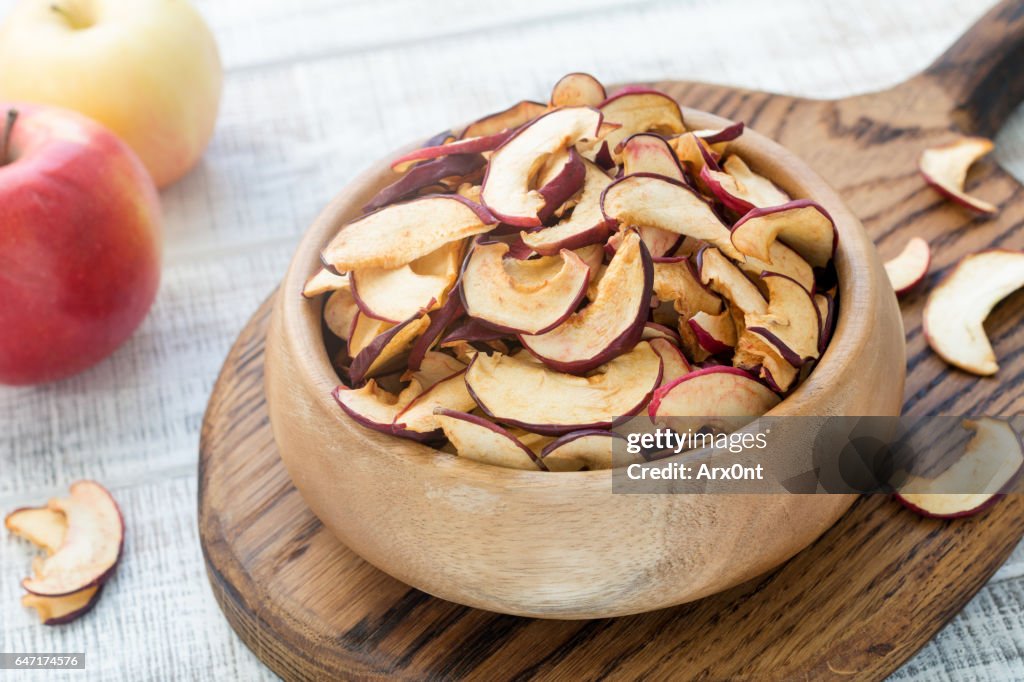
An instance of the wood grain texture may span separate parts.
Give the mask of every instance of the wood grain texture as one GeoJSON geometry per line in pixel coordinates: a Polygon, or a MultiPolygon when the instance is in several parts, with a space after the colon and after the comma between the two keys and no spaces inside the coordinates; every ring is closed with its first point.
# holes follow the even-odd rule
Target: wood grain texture
{"type": "Polygon", "coordinates": [[[285,679],[707,679],[712,680],[879,679],[897,668],[967,602],[1006,558],[1024,531],[1024,496],[1010,496],[985,515],[955,522],[922,519],[884,496],[863,497],[832,529],[776,572],[696,603],[640,615],[598,620],[559,621],[516,618],[463,607],[419,592],[371,567],[335,539],[310,512],[282,466],[269,427],[262,382],[263,349],[270,308],[269,300],[255,315],[232,349],[212,396],[202,435],[199,480],[199,529],[211,585],[225,616],[242,638],[273,671],[285,679]]]}
{"type": "MultiPolygon", "coordinates": [[[[992,0],[934,0],[899,4],[881,0],[776,0],[687,0],[630,4],[523,2],[440,0],[434,3],[352,0],[193,0],[213,26],[228,69],[222,115],[213,144],[199,169],[163,194],[168,255],[158,304],[138,335],[109,360],[77,378],[29,389],[0,388],[0,494],[4,510],[45,499],[79,477],[97,477],[115,490],[133,527],[122,572],[91,617],[61,628],[43,628],[18,603],[18,578],[24,574],[30,552],[9,537],[0,542],[0,639],[0,651],[88,650],[95,675],[104,679],[164,679],[170,674],[196,680],[273,678],[224,623],[210,596],[195,535],[195,453],[202,416],[214,379],[237,332],[281,276],[298,236],[328,198],[381,151],[431,132],[449,122],[502,108],[519,97],[543,98],[558,75],[582,68],[610,81],[665,77],[730,83],[742,87],[816,97],[836,97],[883,88],[921,70],[992,4],[992,0]],[[487,61],[466,58],[486,51],[487,61]]],[[[1019,548],[976,598],[893,679],[902,680],[1005,679],[1024,664],[1024,545],[1019,548]]],[[[999,136],[995,160],[1018,177],[1024,177],[1024,110],[1018,109],[999,136]]],[[[82,675],[53,675],[47,679],[82,679],[82,675]]],[[[1,15],[17,0],[0,0],[1,15]]],[[[4,679],[38,679],[7,672],[4,679]]]]}

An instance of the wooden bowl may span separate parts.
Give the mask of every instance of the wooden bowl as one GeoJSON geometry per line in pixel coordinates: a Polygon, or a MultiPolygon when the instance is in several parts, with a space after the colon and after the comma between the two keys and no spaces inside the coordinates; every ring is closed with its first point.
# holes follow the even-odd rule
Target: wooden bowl
{"type": "MultiPolygon", "coordinates": [[[[266,389],[274,435],[289,475],[311,509],[342,542],[379,569],[427,593],[473,607],[522,616],[569,619],[610,617],[658,609],[705,597],[767,572],[814,541],[847,510],[855,498],[850,495],[758,495],[612,494],[610,471],[554,473],[513,470],[485,465],[367,429],[344,415],[330,395],[339,381],[326,353],[321,328],[321,303],[301,298],[303,282],[320,267],[319,251],[379,188],[395,179],[386,162],[378,162],[342,191],[315,221],[298,248],[278,296],[267,338],[266,389]]],[[[797,157],[749,128],[732,148],[791,195],[816,200],[832,214],[840,236],[836,260],[840,291],[838,324],[830,346],[809,378],[773,411],[773,415],[899,415],[905,376],[905,343],[900,311],[874,246],[860,224],[830,187],[797,157]]],[[[690,127],[713,128],[724,120],[702,112],[684,111],[690,127]]],[[[775,447],[808,448],[808,443],[772,441],[775,447]]]]}

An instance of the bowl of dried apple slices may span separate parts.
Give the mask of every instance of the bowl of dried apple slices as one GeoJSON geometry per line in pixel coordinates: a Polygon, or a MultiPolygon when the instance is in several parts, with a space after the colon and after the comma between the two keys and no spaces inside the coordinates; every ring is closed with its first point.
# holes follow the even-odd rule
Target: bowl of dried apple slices
{"type": "MultiPolygon", "coordinates": [[[[680,106],[668,94],[632,86],[611,93],[587,74],[570,74],[557,83],[548,103],[524,101],[375,164],[336,197],[307,231],[277,296],[267,342],[266,389],[273,431],[285,466],[309,506],[337,537],[371,564],[421,590],[462,604],[510,614],[556,618],[606,617],[652,610],[700,598],[764,573],[811,543],[850,507],[852,495],[619,494],[612,488],[614,421],[624,416],[898,415],[906,366],[903,329],[894,293],[870,239],[833,190],[793,154],[741,124],[680,106]]],[[[800,439],[781,439],[773,448],[808,448],[800,439]]]]}

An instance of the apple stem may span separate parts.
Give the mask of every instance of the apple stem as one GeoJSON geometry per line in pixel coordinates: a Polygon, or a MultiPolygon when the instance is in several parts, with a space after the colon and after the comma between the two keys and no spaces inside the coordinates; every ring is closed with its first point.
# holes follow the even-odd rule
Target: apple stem
{"type": "Polygon", "coordinates": [[[5,165],[9,162],[9,153],[10,143],[15,123],[20,113],[15,109],[9,109],[7,113],[2,145],[0,149],[0,166],[5,165]]]}
{"type": "Polygon", "coordinates": [[[49,6],[50,10],[60,15],[72,29],[77,30],[88,28],[89,24],[87,17],[83,16],[81,11],[76,12],[75,7],[69,8],[64,7],[56,3],[51,3],[49,6]]]}

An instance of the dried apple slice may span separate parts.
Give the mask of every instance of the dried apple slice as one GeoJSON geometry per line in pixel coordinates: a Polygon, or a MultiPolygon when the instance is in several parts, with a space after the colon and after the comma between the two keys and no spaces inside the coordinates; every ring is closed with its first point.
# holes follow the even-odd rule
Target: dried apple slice
{"type": "Polygon", "coordinates": [[[347,275],[338,275],[324,268],[320,268],[313,276],[308,279],[303,288],[302,295],[306,298],[311,299],[326,293],[334,291],[348,286],[348,279],[347,275]]]}
{"type": "Polygon", "coordinates": [[[352,383],[358,384],[366,379],[394,368],[397,362],[410,351],[413,344],[418,337],[425,332],[430,323],[430,319],[426,314],[421,314],[394,326],[373,338],[367,345],[356,353],[350,353],[353,357],[349,372],[352,383]]]}
{"type": "Polygon", "coordinates": [[[470,124],[463,132],[461,137],[465,138],[487,136],[518,128],[547,112],[547,106],[536,101],[523,100],[504,110],[488,115],[470,124]]]}
{"type": "Polygon", "coordinates": [[[575,72],[562,77],[554,86],[550,98],[550,107],[588,106],[596,107],[606,100],[607,96],[605,89],[599,80],[590,74],[575,72]]]}
{"type": "Polygon", "coordinates": [[[964,420],[963,427],[974,432],[962,456],[935,478],[913,477],[902,486],[896,496],[901,503],[920,514],[934,518],[956,518],[974,515],[988,508],[1012,487],[1024,466],[1024,454],[1019,436],[1006,421],[987,417],[974,420],[964,420]]]}
{"type": "Polygon", "coordinates": [[[21,508],[9,513],[5,519],[5,527],[14,534],[33,543],[44,550],[49,554],[53,554],[63,543],[67,528],[66,518],[62,512],[46,507],[38,508],[21,508]]]}
{"type": "Polygon", "coordinates": [[[102,583],[114,570],[121,556],[124,536],[124,524],[119,507],[107,490],[95,481],[79,481],[71,484],[68,497],[51,499],[47,507],[64,515],[67,525],[66,533],[58,549],[51,555],[39,562],[34,575],[23,580],[22,585],[30,593],[46,597],[58,597],[68,595],[102,583]]]}
{"type": "Polygon", "coordinates": [[[823,353],[828,345],[835,327],[836,319],[836,304],[835,297],[829,293],[815,293],[814,300],[819,312],[819,317],[821,321],[821,329],[819,346],[819,350],[823,353]]]}
{"type": "Polygon", "coordinates": [[[777,395],[745,371],[733,367],[716,366],[695,371],[660,388],[655,392],[648,409],[651,418],[692,417],[708,418],[723,417],[754,417],[762,415],[777,405],[781,401],[777,395]]]}
{"type": "Polygon", "coordinates": [[[661,135],[650,133],[640,133],[629,136],[622,144],[621,155],[624,176],[639,173],[649,173],[663,176],[681,182],[685,182],[685,175],[675,154],[667,141],[661,135]]]}
{"type": "Polygon", "coordinates": [[[704,199],[687,185],[661,176],[641,173],[624,177],[612,183],[605,191],[602,197],[602,210],[609,219],[625,225],[644,225],[695,238],[714,244],[733,259],[743,261],[743,256],[734,247],[730,239],[730,232],[704,199]]]}
{"type": "Polygon", "coordinates": [[[530,432],[517,427],[513,427],[508,430],[518,440],[532,452],[536,454],[541,452],[549,443],[554,441],[556,437],[530,432]]]}
{"type": "Polygon", "coordinates": [[[363,208],[363,212],[370,212],[409,197],[419,191],[450,177],[464,177],[483,167],[487,160],[477,152],[476,154],[459,154],[447,156],[418,164],[393,183],[380,190],[363,208]]]}
{"type": "Polygon", "coordinates": [[[478,350],[468,342],[464,341],[457,341],[447,344],[446,349],[454,353],[455,357],[467,366],[477,354],[478,350]]]}
{"type": "Polygon", "coordinates": [[[442,347],[453,347],[463,343],[489,343],[506,337],[508,333],[495,328],[480,320],[472,318],[466,318],[456,325],[446,334],[441,339],[438,345],[442,347]]]}
{"type": "Polygon", "coordinates": [[[86,614],[94,607],[102,593],[102,583],[68,595],[56,597],[50,597],[28,594],[22,596],[21,602],[24,607],[35,609],[39,618],[43,625],[54,626],[68,623],[86,614]]]}
{"type": "Polygon", "coordinates": [[[339,232],[323,251],[322,260],[339,272],[363,268],[397,268],[429,254],[449,243],[489,231],[494,227],[495,221],[483,208],[457,195],[434,195],[388,206],[351,222],[339,232]]]}
{"type": "Polygon", "coordinates": [[[694,132],[688,132],[667,140],[684,169],[689,172],[690,176],[699,180],[705,166],[710,166],[714,170],[721,170],[717,163],[715,154],[711,149],[709,144],[704,138],[700,137],[694,132]]]}
{"type": "Polygon", "coordinates": [[[478,462],[507,468],[529,470],[547,470],[535,454],[506,429],[482,417],[463,412],[438,407],[435,411],[435,419],[455,449],[458,455],[478,462]]]}
{"type": "Polygon", "coordinates": [[[439,249],[412,262],[396,268],[368,268],[356,270],[350,273],[352,294],[357,305],[363,313],[373,318],[396,323],[438,308],[447,300],[448,293],[457,281],[462,260],[463,245],[461,241],[447,243],[439,249]]]}
{"type": "Polygon", "coordinates": [[[907,243],[899,255],[884,264],[886,272],[896,294],[901,295],[906,293],[917,285],[927,274],[931,260],[930,247],[926,241],[918,237],[913,237],[907,243]]]}
{"type": "Polygon", "coordinates": [[[351,284],[347,275],[342,277],[343,281],[325,300],[323,311],[324,321],[329,330],[339,338],[349,343],[349,341],[359,310],[352,292],[351,284]]]}
{"type": "Polygon", "coordinates": [[[605,252],[602,244],[596,243],[574,249],[574,253],[588,266],[592,273],[604,264],[604,258],[605,252]]]}
{"type": "MultiPolygon", "coordinates": [[[[349,357],[355,357],[368,347],[374,340],[394,327],[394,323],[369,317],[357,310],[352,318],[350,331],[347,340],[349,357]]],[[[342,321],[338,321],[339,331],[342,321]]]]}
{"type": "Polygon", "coordinates": [[[418,368],[414,370],[409,369],[400,377],[403,382],[414,378],[422,386],[428,387],[465,369],[466,365],[456,358],[443,352],[437,351],[427,351],[419,364],[418,368]]]}
{"type": "Polygon", "coordinates": [[[525,245],[540,254],[549,256],[556,254],[562,249],[574,249],[604,242],[612,225],[603,214],[601,208],[601,199],[603,191],[613,182],[598,166],[585,160],[586,173],[583,187],[571,214],[552,226],[534,231],[524,231],[519,235],[525,245]]]}
{"type": "Polygon", "coordinates": [[[588,377],[555,372],[542,365],[516,357],[499,354],[489,355],[477,354],[466,373],[466,383],[476,402],[486,414],[501,423],[515,425],[533,432],[548,435],[557,435],[586,428],[608,428],[615,417],[633,415],[645,405],[660,381],[662,370],[661,359],[647,342],[641,342],[631,351],[617,357],[588,377]]]}
{"type": "Polygon", "coordinates": [[[707,166],[702,166],[699,177],[704,186],[725,208],[742,215],[755,208],[752,198],[747,195],[746,188],[740,185],[733,177],[723,170],[713,170],[707,166]]]}
{"type": "MultiPolygon", "coordinates": [[[[655,295],[652,301],[651,313],[650,318],[652,322],[666,327],[675,330],[679,323],[682,316],[685,319],[674,307],[673,302],[669,301],[668,302],[659,300],[655,295]]],[[[678,338],[678,331],[675,332],[678,338]]]]}
{"type": "Polygon", "coordinates": [[[414,343],[410,351],[408,359],[408,371],[418,371],[426,355],[443,335],[446,329],[458,319],[464,315],[464,309],[462,305],[461,296],[450,296],[441,308],[429,314],[430,324],[414,343]]]}
{"type": "Polygon", "coordinates": [[[579,193],[585,180],[586,168],[583,157],[573,147],[552,154],[538,176],[537,191],[544,201],[544,207],[537,213],[541,222],[547,222],[555,212],[561,210],[567,201],[579,193]]]}
{"type": "Polygon", "coordinates": [[[698,312],[686,322],[693,330],[699,344],[712,355],[727,353],[733,350],[737,342],[737,333],[731,312],[727,310],[717,315],[712,315],[702,312],[698,312]]]}
{"type": "Polygon", "coordinates": [[[497,148],[515,134],[516,129],[509,129],[491,134],[464,138],[457,141],[431,146],[424,146],[406,154],[392,161],[391,167],[395,172],[404,173],[418,163],[452,155],[473,155],[491,151],[497,148]]]}
{"type": "Polygon", "coordinates": [[[739,138],[742,134],[745,128],[745,123],[740,121],[719,129],[704,129],[691,131],[693,135],[700,139],[720,153],[724,150],[725,144],[739,138]]]}
{"type": "Polygon", "coordinates": [[[637,226],[637,229],[653,258],[654,257],[664,257],[674,252],[684,238],[683,237],[659,228],[647,226],[637,226]]]}
{"type": "Polygon", "coordinates": [[[744,191],[754,207],[762,208],[789,203],[793,199],[766,177],[755,172],[737,154],[731,154],[722,163],[722,167],[744,191]]]}
{"type": "MultiPolygon", "coordinates": [[[[745,261],[736,264],[744,273],[753,278],[756,285],[760,280],[761,272],[771,272],[785,275],[795,280],[809,291],[815,288],[815,273],[810,264],[797,253],[779,241],[774,241],[769,248],[771,263],[764,261],[748,255],[745,261]]],[[[759,289],[766,291],[762,285],[759,289]]]]}
{"type": "Polygon", "coordinates": [[[647,226],[629,226],[628,228],[619,230],[609,238],[605,245],[605,250],[609,258],[617,251],[625,234],[629,230],[636,230],[640,235],[653,259],[660,260],[671,260],[686,237],[656,228],[647,226]]]}
{"type": "MultiPolygon", "coordinates": [[[[505,243],[510,248],[504,257],[503,268],[511,278],[525,280],[533,280],[546,279],[556,276],[563,269],[565,262],[560,252],[550,256],[534,257],[531,249],[531,256],[524,258],[517,258],[512,246],[505,243]]],[[[580,250],[579,256],[581,252],[586,254],[587,259],[593,260],[592,249],[586,246],[586,251],[580,250]]],[[[481,242],[482,245],[491,245],[499,242],[481,242]]]]}
{"type": "Polygon", "coordinates": [[[789,203],[792,199],[768,179],[752,171],[739,156],[732,155],[723,162],[721,171],[716,171],[705,166],[701,171],[701,177],[713,194],[728,208],[743,215],[754,208],[764,208],[789,203]]]}
{"type": "MultiPolygon", "coordinates": [[[[686,237],[657,228],[642,225],[634,226],[641,236],[653,258],[666,258],[678,248],[686,237]]],[[[608,238],[606,245],[606,250],[611,256],[618,248],[624,233],[620,231],[608,238]]]]}
{"type": "Polygon", "coordinates": [[[481,185],[466,182],[459,185],[456,190],[457,194],[470,201],[477,204],[481,202],[481,185]]]}
{"type": "Polygon", "coordinates": [[[587,107],[570,107],[552,111],[538,118],[524,127],[492,154],[483,184],[482,199],[488,210],[504,223],[521,227],[538,227],[542,225],[541,215],[557,207],[531,185],[548,156],[572,146],[581,139],[598,136],[603,117],[597,110],[587,107]]]}
{"type": "Polygon", "coordinates": [[[450,143],[456,141],[457,137],[451,129],[446,129],[428,138],[420,147],[432,147],[450,143]]]}
{"type": "Polygon", "coordinates": [[[442,435],[441,428],[435,417],[435,409],[442,408],[465,412],[476,408],[476,403],[469,393],[466,380],[467,370],[463,370],[434,384],[414,399],[395,419],[392,431],[397,436],[423,441],[436,439],[442,435]]]}
{"type": "Polygon", "coordinates": [[[964,137],[945,145],[925,150],[921,155],[919,161],[919,169],[926,182],[943,195],[960,205],[978,213],[991,215],[997,212],[997,207],[991,203],[969,195],[964,190],[966,176],[970,167],[993,149],[993,144],[990,140],[979,137],[964,137]]]}
{"type": "Polygon", "coordinates": [[[663,338],[650,339],[649,344],[661,358],[663,369],[661,381],[659,385],[663,385],[691,372],[692,368],[683,353],[677,345],[663,338]]]}
{"type": "Polygon", "coordinates": [[[701,282],[728,300],[744,314],[767,312],[768,303],[754,284],[720,251],[712,247],[705,247],[698,252],[696,259],[701,282]]]}
{"type": "Polygon", "coordinates": [[[655,322],[645,322],[641,336],[641,340],[649,341],[655,339],[662,339],[671,343],[677,344],[679,341],[678,333],[666,326],[655,322]]]}
{"type": "Polygon", "coordinates": [[[610,470],[613,466],[613,450],[616,439],[625,440],[624,436],[615,432],[597,429],[586,429],[565,434],[546,446],[541,453],[540,461],[551,471],[610,470]]]}
{"type": "MultiPolygon", "coordinates": [[[[665,139],[659,135],[651,133],[641,133],[630,136],[622,144],[622,174],[650,173],[663,176],[679,182],[685,182],[685,175],[674,152],[665,139]]],[[[639,225],[640,233],[653,257],[660,257],[672,252],[679,244],[682,238],[680,235],[651,226],[639,225]]]]}
{"type": "Polygon", "coordinates": [[[751,210],[734,225],[732,231],[732,243],[739,252],[771,263],[770,246],[778,237],[815,267],[824,267],[834,256],[838,238],[834,223],[824,208],[811,200],[796,200],[781,205],[751,210]]]}
{"type": "Polygon", "coordinates": [[[630,232],[613,258],[600,281],[596,295],[588,306],[570,316],[550,331],[537,335],[520,334],[520,340],[527,349],[549,366],[562,372],[583,373],[605,363],[613,357],[631,349],[640,339],[649,310],[653,281],[653,266],[645,245],[636,232],[630,232]]]}
{"type": "Polygon", "coordinates": [[[798,377],[798,370],[781,356],[778,351],[761,337],[744,330],[739,334],[733,358],[734,366],[755,374],[763,380],[774,390],[780,393],[784,393],[794,384],[798,377]]]}
{"type": "Polygon", "coordinates": [[[684,311],[688,316],[700,311],[713,315],[720,313],[723,308],[722,300],[702,283],[691,262],[685,258],[678,257],[667,259],[659,259],[654,262],[654,274],[653,291],[659,300],[677,302],[676,311],[684,311]]]}
{"type": "Polygon", "coordinates": [[[423,386],[415,379],[397,395],[390,393],[379,386],[375,380],[371,379],[363,386],[353,390],[341,384],[333,391],[332,395],[343,411],[360,424],[377,431],[390,434],[396,417],[417,397],[423,393],[423,386]]]}
{"type": "Polygon", "coordinates": [[[984,376],[994,374],[999,370],[995,355],[983,326],[984,321],[996,304],[1024,285],[1024,251],[994,249],[967,256],[930,292],[923,311],[923,326],[926,339],[936,353],[946,361],[966,371],[984,376]]]}
{"type": "Polygon", "coordinates": [[[762,279],[769,289],[769,299],[767,309],[764,313],[748,312],[745,319],[748,332],[759,336],[776,348],[783,358],[797,368],[820,356],[821,322],[817,305],[809,292],[793,279],[777,273],[763,273],[762,279]]]}
{"type": "Polygon", "coordinates": [[[619,144],[628,137],[636,133],[654,132],[665,135],[677,135],[686,131],[681,110],[677,102],[666,94],[653,89],[637,88],[625,88],[607,99],[598,107],[607,121],[622,126],[608,134],[605,138],[606,147],[613,152],[613,158],[619,159],[614,153],[619,144]]]}
{"type": "Polygon", "coordinates": [[[506,255],[509,249],[506,243],[497,242],[489,244],[476,244],[466,262],[462,277],[461,292],[467,314],[501,330],[517,333],[538,334],[549,331],[565,321],[576,309],[586,293],[590,269],[573,251],[563,250],[560,255],[561,267],[553,275],[543,266],[533,268],[539,277],[527,277],[527,268],[520,267],[517,271],[518,277],[513,277],[505,268],[506,255]]]}
{"type": "Polygon", "coordinates": [[[677,325],[680,338],[680,346],[689,361],[693,363],[701,363],[707,360],[711,357],[710,353],[701,346],[693,330],[687,323],[688,318],[680,315],[677,325]]]}

